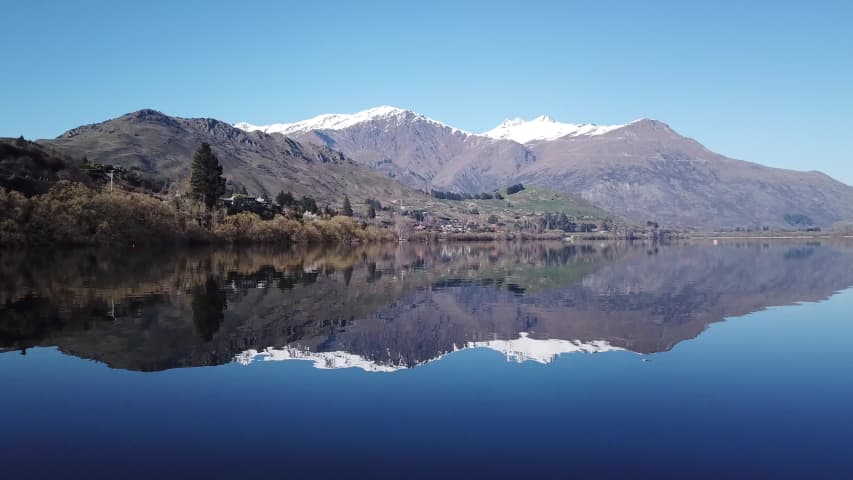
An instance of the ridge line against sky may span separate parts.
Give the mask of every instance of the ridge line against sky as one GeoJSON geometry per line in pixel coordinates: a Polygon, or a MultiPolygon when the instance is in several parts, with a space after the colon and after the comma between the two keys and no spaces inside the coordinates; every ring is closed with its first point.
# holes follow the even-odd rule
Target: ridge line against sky
{"type": "Polygon", "coordinates": [[[485,132],[507,118],[547,115],[566,123],[622,124],[640,117],[656,118],[721,154],[773,166],[802,170],[818,170],[853,185],[853,39],[853,2],[817,0],[806,5],[794,1],[719,2],[693,5],[675,1],[602,1],[456,2],[332,1],[323,3],[258,1],[239,5],[217,0],[126,2],[83,0],[76,2],[49,1],[8,3],[3,9],[8,21],[0,35],[6,73],[0,77],[4,108],[0,120],[0,136],[52,137],[79,125],[98,122],[143,108],[153,108],[180,117],[210,117],[233,123],[267,124],[298,121],[324,113],[356,112],[383,104],[406,108],[466,131],[485,132]]]}

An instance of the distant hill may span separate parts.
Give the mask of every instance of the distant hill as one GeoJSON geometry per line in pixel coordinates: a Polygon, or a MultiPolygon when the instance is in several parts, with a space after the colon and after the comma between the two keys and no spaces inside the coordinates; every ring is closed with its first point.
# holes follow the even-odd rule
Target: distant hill
{"type": "Polygon", "coordinates": [[[187,180],[193,154],[202,142],[208,142],[223,165],[224,175],[235,188],[245,187],[249,193],[274,196],[281,190],[290,191],[297,195],[312,195],[321,204],[340,205],[346,193],[355,202],[369,198],[390,199],[414,195],[410,189],[354,162],[339,152],[325,147],[301,143],[282,136],[240,130],[218,120],[206,118],[188,119],[169,116],[154,110],[141,110],[104,122],[75,128],[52,140],[39,140],[43,146],[76,158],[86,157],[92,162],[135,168],[174,187],[187,180]]]}
{"type": "Polygon", "coordinates": [[[827,228],[853,220],[853,188],[818,172],[803,172],[772,168],[715,154],[693,139],[684,137],[659,120],[641,119],[627,124],[606,126],[561,123],[545,116],[530,121],[510,120],[483,134],[469,133],[410,111],[391,107],[381,107],[349,115],[324,115],[300,122],[262,126],[238,124],[243,130],[285,134],[299,140],[332,147],[362,163],[416,188],[478,193],[520,182],[576,195],[597,206],[640,223],[653,220],[665,226],[693,227],[698,229],[827,228]]]}
{"type": "Polygon", "coordinates": [[[0,138],[0,187],[18,191],[30,196],[46,192],[55,182],[63,179],[75,181],[89,185],[92,181],[91,177],[81,167],[81,162],[69,156],[61,154],[39,144],[22,139],[0,138]]]}
{"type": "Polygon", "coordinates": [[[86,156],[78,157],[62,153],[52,146],[26,140],[22,138],[0,138],[0,187],[21,192],[27,197],[47,192],[59,180],[70,180],[90,187],[107,186],[110,181],[109,171],[113,173],[112,182],[125,191],[148,192],[160,192],[166,184],[164,180],[142,172],[138,167],[125,168],[116,165],[91,162],[86,156]]]}

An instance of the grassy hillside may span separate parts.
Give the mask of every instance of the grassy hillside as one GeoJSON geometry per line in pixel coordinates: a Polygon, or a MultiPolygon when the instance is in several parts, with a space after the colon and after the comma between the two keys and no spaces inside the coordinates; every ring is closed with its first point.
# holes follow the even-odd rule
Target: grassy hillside
{"type": "Polygon", "coordinates": [[[563,214],[580,222],[600,223],[606,220],[617,223],[623,223],[622,220],[580,199],[565,193],[556,192],[537,187],[528,187],[521,191],[510,195],[502,192],[503,199],[443,200],[424,195],[408,200],[405,206],[412,210],[422,211],[441,219],[456,219],[461,222],[472,222],[485,225],[490,223],[491,216],[497,217],[498,223],[508,226],[521,226],[546,214],[563,214]]]}

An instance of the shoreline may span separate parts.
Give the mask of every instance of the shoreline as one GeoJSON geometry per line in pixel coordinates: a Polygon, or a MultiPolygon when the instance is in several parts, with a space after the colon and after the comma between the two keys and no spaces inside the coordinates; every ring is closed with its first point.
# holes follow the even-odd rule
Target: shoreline
{"type": "Polygon", "coordinates": [[[713,240],[717,239],[721,240],[736,239],[853,239],[853,233],[842,232],[836,233],[810,233],[806,234],[786,233],[770,233],[764,235],[758,234],[745,234],[741,235],[728,233],[703,233],[689,234],[687,238],[696,239],[709,239],[713,240]]]}
{"type": "Polygon", "coordinates": [[[645,234],[628,236],[620,235],[604,235],[591,233],[564,235],[544,233],[540,234],[513,233],[469,234],[450,234],[430,236],[420,236],[394,240],[385,236],[378,236],[372,239],[362,239],[355,237],[351,240],[294,242],[257,240],[251,241],[227,241],[219,238],[212,241],[192,242],[181,241],[172,245],[164,244],[148,245],[144,243],[137,245],[109,244],[42,243],[7,245],[0,244],[0,252],[11,250],[87,248],[127,249],[166,248],[185,249],[263,247],[286,248],[332,248],[375,245],[451,243],[520,243],[557,242],[565,244],[596,242],[637,242],[666,243],[682,241],[710,241],[715,243],[725,241],[759,241],[763,240],[802,241],[837,240],[853,241],[853,233],[842,232],[832,233],[814,233],[768,232],[764,234],[738,234],[718,232],[683,233],[654,236],[645,234]]]}

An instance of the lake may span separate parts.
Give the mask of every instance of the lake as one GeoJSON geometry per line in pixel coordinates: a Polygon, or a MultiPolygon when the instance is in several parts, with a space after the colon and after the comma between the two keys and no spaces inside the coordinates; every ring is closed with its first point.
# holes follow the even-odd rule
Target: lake
{"type": "Polygon", "coordinates": [[[625,478],[853,478],[853,243],[839,240],[808,243],[731,241],[670,244],[631,243],[413,244],[304,250],[206,249],[161,252],[84,250],[1,254],[0,276],[0,464],[5,478],[161,478],[165,477],[378,478],[464,477],[625,478]]]}

